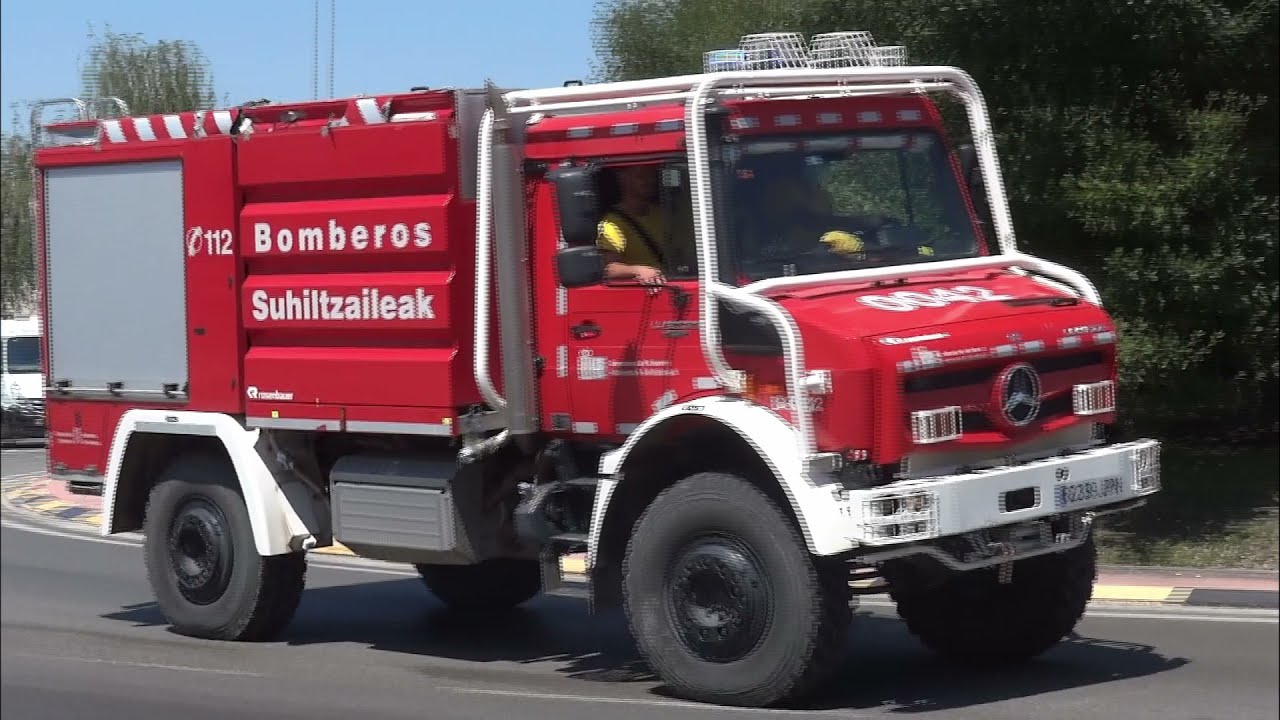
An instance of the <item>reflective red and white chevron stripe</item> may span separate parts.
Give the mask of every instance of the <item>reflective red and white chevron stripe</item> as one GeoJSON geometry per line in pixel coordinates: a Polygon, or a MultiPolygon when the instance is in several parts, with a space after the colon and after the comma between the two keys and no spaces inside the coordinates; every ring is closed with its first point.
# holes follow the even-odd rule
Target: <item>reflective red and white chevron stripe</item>
{"type": "Polygon", "coordinates": [[[152,115],[148,116],[102,120],[101,124],[103,141],[113,143],[179,140],[210,135],[224,135],[230,133],[234,117],[233,110],[216,110],[152,115]]]}

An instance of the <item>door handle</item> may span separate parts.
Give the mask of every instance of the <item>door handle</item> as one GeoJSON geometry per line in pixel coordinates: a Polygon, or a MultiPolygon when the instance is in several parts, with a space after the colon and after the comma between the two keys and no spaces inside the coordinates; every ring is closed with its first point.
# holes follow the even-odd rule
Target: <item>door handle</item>
{"type": "Polygon", "coordinates": [[[569,330],[575,339],[591,339],[599,336],[601,329],[596,322],[588,320],[584,322],[572,325],[569,330]]]}

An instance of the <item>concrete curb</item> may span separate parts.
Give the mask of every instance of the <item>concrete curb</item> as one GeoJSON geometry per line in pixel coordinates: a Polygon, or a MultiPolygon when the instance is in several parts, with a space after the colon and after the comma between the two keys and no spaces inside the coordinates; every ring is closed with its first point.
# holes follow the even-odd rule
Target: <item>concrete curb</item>
{"type": "MultiPolygon", "coordinates": [[[[1099,567],[1099,574],[1092,597],[1093,601],[1167,605],[1267,608],[1280,608],[1280,575],[1272,571],[1112,566],[1099,567]]],[[[102,522],[101,497],[70,494],[63,484],[44,476],[16,478],[5,482],[3,493],[8,504],[24,511],[99,528],[102,522]]],[[[585,554],[575,554],[562,558],[561,567],[565,575],[586,576],[585,554]]],[[[329,547],[314,549],[313,553],[356,557],[353,552],[338,542],[329,547]]]]}

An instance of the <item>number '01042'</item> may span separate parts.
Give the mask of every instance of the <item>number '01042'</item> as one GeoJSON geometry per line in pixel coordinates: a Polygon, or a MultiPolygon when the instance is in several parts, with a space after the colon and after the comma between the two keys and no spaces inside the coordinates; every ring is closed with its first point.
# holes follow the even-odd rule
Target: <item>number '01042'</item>
{"type": "Polygon", "coordinates": [[[1011,300],[1013,296],[996,293],[987,288],[974,286],[954,286],[950,288],[936,288],[926,291],[899,291],[882,295],[866,295],[858,297],[858,302],[871,308],[896,312],[909,312],[923,308],[941,308],[957,302],[974,303],[1011,300]]]}

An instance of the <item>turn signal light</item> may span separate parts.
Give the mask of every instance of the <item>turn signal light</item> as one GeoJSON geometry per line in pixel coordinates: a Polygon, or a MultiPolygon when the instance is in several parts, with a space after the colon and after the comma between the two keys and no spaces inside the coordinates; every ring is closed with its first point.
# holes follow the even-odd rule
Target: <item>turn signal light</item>
{"type": "Polygon", "coordinates": [[[932,444],[959,439],[962,435],[962,428],[961,409],[957,405],[942,408],[911,412],[911,421],[912,439],[915,444],[932,444]]]}
{"type": "Polygon", "coordinates": [[[1080,416],[1096,415],[1111,412],[1116,409],[1116,395],[1114,381],[1106,381],[1073,386],[1073,406],[1074,414],[1080,416]]]}

